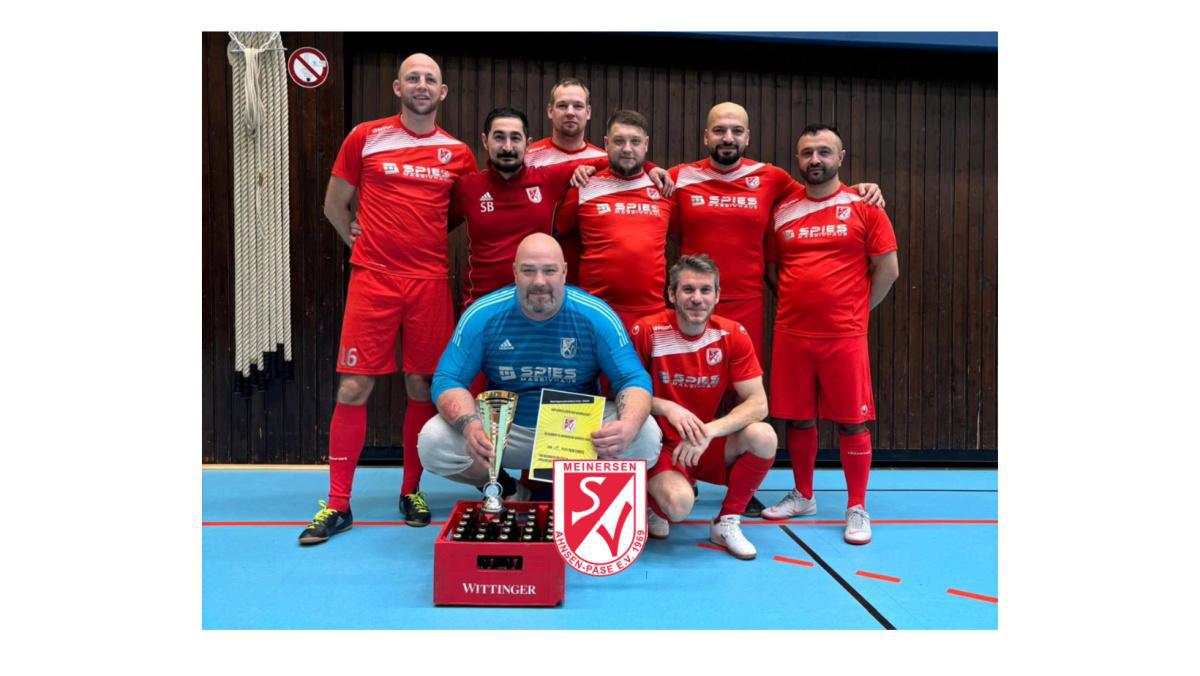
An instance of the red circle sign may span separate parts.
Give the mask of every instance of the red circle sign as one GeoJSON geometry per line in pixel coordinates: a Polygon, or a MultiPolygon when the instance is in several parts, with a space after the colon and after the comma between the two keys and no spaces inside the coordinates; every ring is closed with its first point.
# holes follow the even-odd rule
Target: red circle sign
{"type": "Polygon", "coordinates": [[[329,73],[329,61],[319,50],[309,47],[302,47],[293,52],[288,61],[288,71],[291,78],[297,85],[307,88],[316,88],[325,82],[329,73]]]}

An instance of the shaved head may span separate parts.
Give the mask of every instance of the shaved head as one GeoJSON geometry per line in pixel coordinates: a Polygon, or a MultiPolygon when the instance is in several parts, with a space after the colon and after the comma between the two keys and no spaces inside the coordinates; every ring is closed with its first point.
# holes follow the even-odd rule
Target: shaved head
{"type": "Polygon", "coordinates": [[[711,108],[708,114],[706,122],[706,127],[712,127],[715,120],[728,117],[735,118],[743,125],[749,129],[749,120],[747,111],[741,105],[731,102],[724,102],[716,105],[711,108]]]}
{"type": "Polygon", "coordinates": [[[442,75],[439,65],[429,56],[423,53],[414,53],[406,58],[400,65],[398,73],[400,79],[403,80],[406,73],[410,70],[418,67],[432,70],[435,74],[438,82],[442,82],[442,75]]]}
{"type": "Polygon", "coordinates": [[[517,249],[513,265],[519,303],[524,315],[536,321],[542,321],[554,316],[561,306],[565,294],[566,267],[561,246],[553,237],[543,233],[535,233],[523,239],[517,249]]]}

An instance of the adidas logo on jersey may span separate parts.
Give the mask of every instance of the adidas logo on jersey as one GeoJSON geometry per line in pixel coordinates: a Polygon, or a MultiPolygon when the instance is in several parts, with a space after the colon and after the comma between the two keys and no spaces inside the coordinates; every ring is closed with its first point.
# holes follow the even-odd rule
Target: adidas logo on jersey
{"type": "Polygon", "coordinates": [[[494,199],[493,198],[490,194],[490,192],[486,192],[481,196],[480,201],[491,201],[494,199]]]}
{"type": "Polygon", "coordinates": [[[509,340],[505,339],[501,344],[498,349],[501,351],[510,351],[515,349],[509,340]]]}

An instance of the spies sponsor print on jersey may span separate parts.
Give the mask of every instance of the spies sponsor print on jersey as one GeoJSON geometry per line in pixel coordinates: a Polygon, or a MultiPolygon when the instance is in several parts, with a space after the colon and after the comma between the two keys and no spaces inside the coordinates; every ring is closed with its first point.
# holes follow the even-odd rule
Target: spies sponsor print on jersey
{"type": "Polygon", "coordinates": [[[645,460],[555,460],[554,466],[554,542],[557,551],[566,564],[584,574],[595,576],[609,576],[627,569],[643,551],[646,540],[645,460]]]}

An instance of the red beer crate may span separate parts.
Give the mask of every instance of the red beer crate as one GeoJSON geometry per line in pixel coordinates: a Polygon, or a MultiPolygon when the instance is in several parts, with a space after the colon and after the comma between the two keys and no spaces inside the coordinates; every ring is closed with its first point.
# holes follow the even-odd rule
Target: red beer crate
{"type": "Polygon", "coordinates": [[[466,541],[454,541],[453,536],[460,521],[470,507],[477,514],[481,511],[480,501],[459,501],[439,534],[434,546],[434,604],[468,606],[557,606],[563,601],[565,589],[565,564],[556,551],[553,540],[542,540],[547,525],[552,527],[549,502],[508,502],[504,504],[511,513],[524,516],[536,525],[533,542],[466,541]]]}

